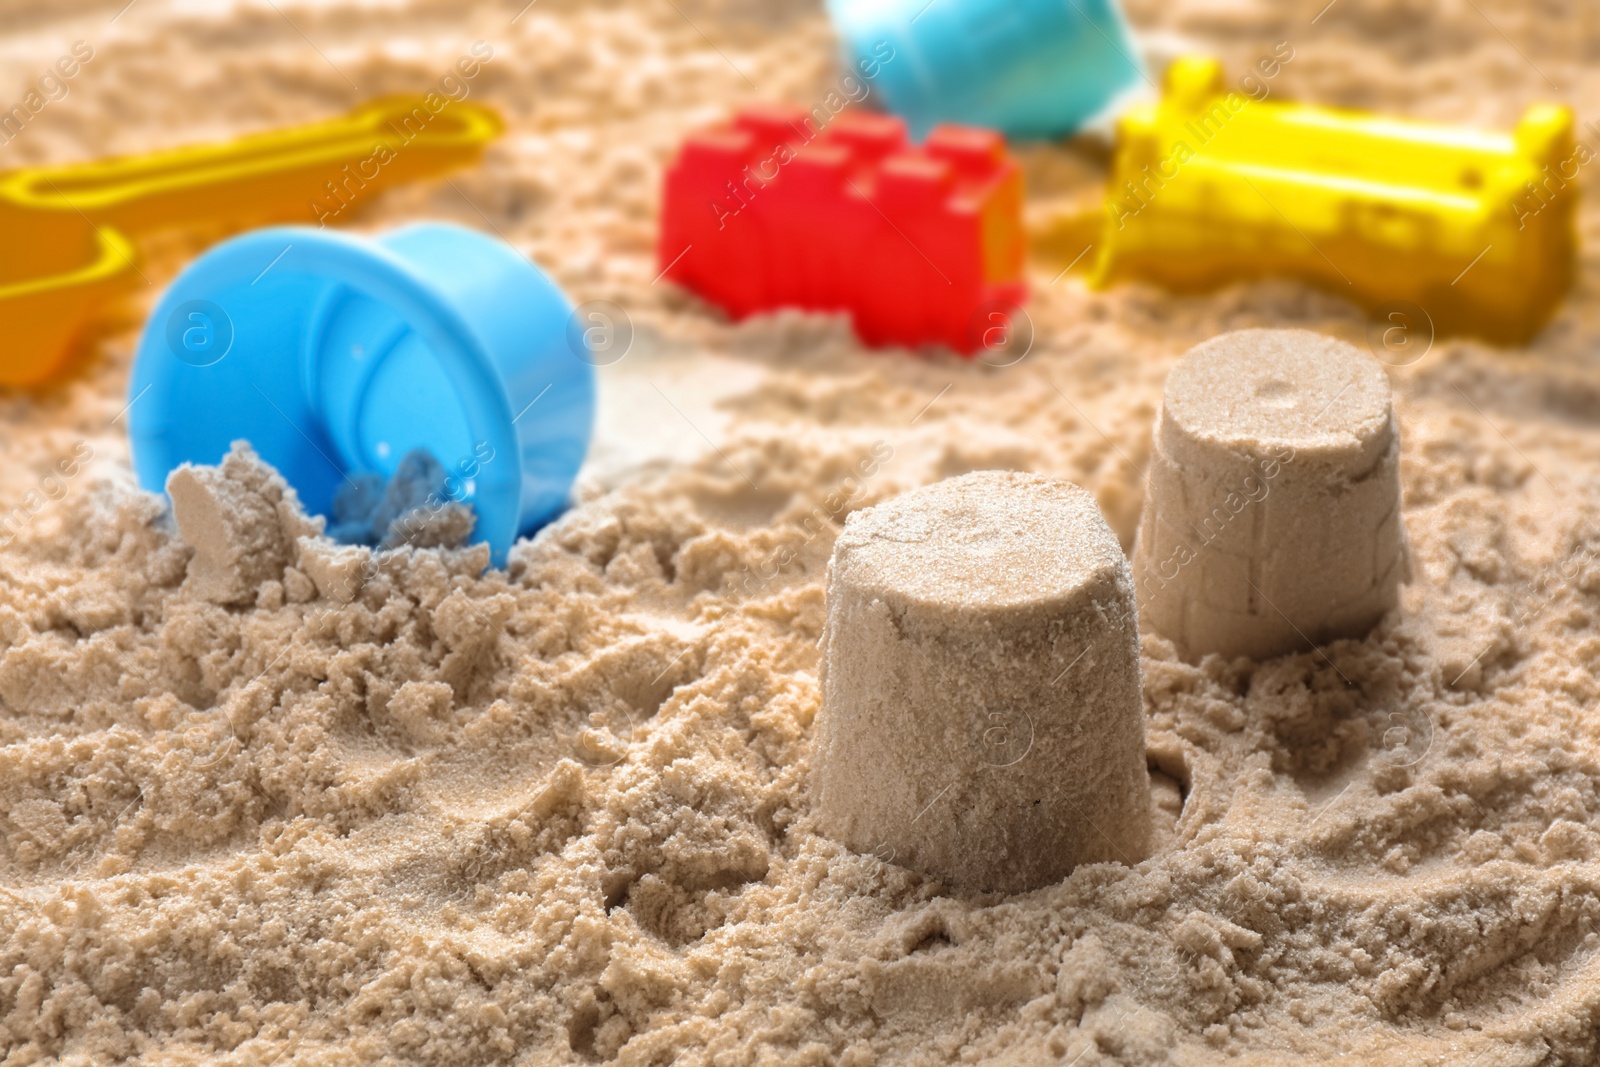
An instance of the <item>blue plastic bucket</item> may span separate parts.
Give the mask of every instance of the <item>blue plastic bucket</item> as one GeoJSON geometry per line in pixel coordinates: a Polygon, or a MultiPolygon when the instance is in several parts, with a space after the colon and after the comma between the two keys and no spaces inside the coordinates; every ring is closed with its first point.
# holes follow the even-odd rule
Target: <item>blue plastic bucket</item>
{"type": "Polygon", "coordinates": [[[905,119],[914,137],[922,139],[933,126],[945,122],[994,128],[1013,138],[1049,138],[1071,134],[1107,108],[1120,95],[1146,78],[1127,24],[1115,0],[827,0],[852,74],[867,77],[887,108],[905,119]]]}
{"type": "Polygon", "coordinates": [[[187,267],[171,285],[145,326],[132,375],[128,421],[134,464],[141,486],[161,492],[169,473],[183,462],[217,463],[237,438],[247,440],[296,490],[308,512],[330,516],[334,491],[352,472],[374,471],[388,478],[408,451],[424,447],[450,471],[449,497],[472,504],[477,514],[474,540],[487,542],[497,564],[518,536],[533,532],[563,511],[593,430],[596,391],[594,365],[569,343],[570,302],[541,271],[504,242],[452,224],[410,225],[373,240],[304,226],[257,230],[214,247],[187,267]]]}

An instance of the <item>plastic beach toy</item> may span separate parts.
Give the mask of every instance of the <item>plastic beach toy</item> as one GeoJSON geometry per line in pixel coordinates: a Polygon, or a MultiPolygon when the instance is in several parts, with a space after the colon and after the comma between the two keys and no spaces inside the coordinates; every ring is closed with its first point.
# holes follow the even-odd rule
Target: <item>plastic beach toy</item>
{"type": "Polygon", "coordinates": [[[497,563],[519,534],[531,532],[561,512],[589,442],[595,408],[595,372],[577,332],[569,329],[572,305],[544,274],[505,243],[459,226],[429,223],[406,226],[375,240],[309,227],[277,227],[238,236],[205,253],[182,272],[161,299],[143,333],[129,388],[129,428],[134,464],[141,486],[159,492],[179,463],[217,463],[235,439],[245,439],[290,482],[309,511],[330,516],[335,491],[360,471],[389,478],[407,453],[425,448],[451,472],[450,498],[472,504],[477,514],[474,539],[487,542],[497,563]]]}
{"type": "Polygon", "coordinates": [[[0,384],[23,385],[44,381],[58,371],[96,310],[139,278],[134,237],[158,229],[187,224],[252,224],[343,215],[341,208],[383,188],[474,162],[503,127],[493,111],[466,102],[449,102],[438,111],[429,110],[424,96],[377,99],[339,119],[244,137],[221,144],[192,146],[145,155],[56,167],[33,168],[0,174],[0,316],[8,334],[0,353],[0,384]]]}
{"type": "Polygon", "coordinates": [[[1406,303],[1408,323],[1420,307],[1440,332],[1471,333],[1502,344],[1526,341],[1546,322],[1573,280],[1577,165],[1573,112],[1564,106],[1530,106],[1513,134],[1454,128],[1284,102],[1251,100],[1227,87],[1220,64],[1208,58],[1185,58],[1168,69],[1164,100],[1133,107],[1122,119],[1094,280],[1098,285],[1141,277],[1180,291],[1204,290],[1244,278],[1283,274],[1316,283],[1390,319],[1406,303]]]}
{"type": "Polygon", "coordinates": [[[1045,138],[1069,134],[1106,109],[1121,94],[1146,78],[1127,24],[1114,0],[883,0],[827,0],[851,70],[868,76],[891,110],[905,118],[919,140],[935,125],[946,122],[990,127],[1017,138],[1045,138]]]}
{"type": "Polygon", "coordinates": [[[666,172],[658,255],[665,276],[724,308],[734,319],[782,307],[848,312],[861,339],[869,345],[943,344],[967,354],[995,346],[996,335],[1009,336],[1010,316],[1025,297],[1021,170],[995,132],[949,126],[937,128],[922,146],[910,146],[903,121],[890,116],[845,112],[818,133],[799,108],[749,107],[728,123],[691,134],[666,172]]]}

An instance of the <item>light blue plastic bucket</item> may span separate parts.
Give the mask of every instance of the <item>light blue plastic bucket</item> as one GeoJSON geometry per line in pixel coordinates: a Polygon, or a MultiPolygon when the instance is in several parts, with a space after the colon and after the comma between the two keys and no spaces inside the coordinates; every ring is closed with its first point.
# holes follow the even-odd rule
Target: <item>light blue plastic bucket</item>
{"type": "Polygon", "coordinates": [[[570,302],[544,274],[507,244],[459,226],[426,222],[370,239],[305,226],[257,230],[216,246],[184,269],[164,295],[145,327],[130,384],[129,433],[139,484],[161,492],[169,473],[182,462],[217,463],[236,439],[245,439],[292,484],[309,512],[330,516],[334,491],[354,471],[374,471],[388,478],[408,451],[424,447],[449,470],[448,497],[472,504],[477,516],[473,540],[487,542],[498,564],[518,535],[530,534],[564,510],[592,433],[596,390],[593,364],[569,344],[570,302]]]}
{"type": "Polygon", "coordinates": [[[946,122],[994,128],[1013,138],[1049,138],[1071,134],[1107,108],[1120,95],[1146,78],[1127,24],[1115,0],[828,0],[827,6],[842,41],[850,72],[861,78],[876,70],[867,82],[889,110],[905,118],[913,136],[921,140],[934,125],[946,122]]]}

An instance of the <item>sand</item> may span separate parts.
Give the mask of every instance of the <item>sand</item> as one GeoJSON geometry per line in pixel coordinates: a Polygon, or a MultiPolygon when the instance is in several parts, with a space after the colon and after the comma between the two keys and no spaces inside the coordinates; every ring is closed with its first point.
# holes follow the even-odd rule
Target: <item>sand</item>
{"type": "Polygon", "coordinates": [[[1388,377],[1377,358],[1344,342],[1303,330],[1242,330],[1220,335],[1187,352],[1166,379],[1134,554],[1134,572],[1144,619],[1192,662],[1210,653],[1264,660],[1341,638],[1361,638],[1399,602],[1399,586],[1409,575],[1401,511],[1400,446],[1388,377]]]}
{"type": "MultiPolygon", "coordinates": [[[[368,93],[434,84],[478,38],[496,49],[471,93],[506,110],[511,130],[477,171],[377,198],[355,222],[369,231],[424,213],[503,232],[579,299],[626,307],[634,346],[606,375],[608,430],[574,512],[492,572],[481,551],[416,550],[382,558],[297,536],[245,603],[216,605],[187,584],[195,556],[157,500],[132,488],[121,412],[138,315],[199,239],[163,237],[141,268],[151,280],[72,379],[50,392],[0,398],[0,1061],[88,1063],[1045,1063],[1595,1063],[1600,1014],[1600,526],[1600,338],[1593,252],[1557,322],[1526,352],[1444,340],[1391,374],[1415,579],[1368,637],[1273,660],[1181,660],[1170,642],[1145,631],[1142,662],[1149,761],[1170,780],[1171,830],[1140,865],[1086,864],[1058,884],[1010,898],[969,895],[829,840],[817,827],[813,770],[824,565],[845,514],[935,479],[991,467],[1028,470],[1087,486],[1130,549],[1164,374],[1187,348],[1229,328],[1297,325],[1366,345],[1367,323],[1338,298],[1275,282],[1175,300],[1137,286],[1094,295],[1056,259],[1032,262],[1034,349],[1011,367],[859,351],[839,322],[787,316],[731,326],[655,278],[652,243],[660,167],[681,134],[746,99],[821,99],[833,87],[830,34],[818,8],[750,2],[452,4],[207,6],[96,2],[7,10],[0,59],[10,100],[84,39],[95,58],[10,146],[8,160],[67,160],[331,115],[368,93]]],[[[1600,18],[1588,7],[1343,0],[1326,12],[1243,0],[1136,0],[1135,24],[1216,45],[1235,71],[1293,41],[1273,91],[1505,128],[1554,82],[1590,116],[1600,104],[1600,18]]],[[[1100,162],[1043,146],[1023,152],[1036,208],[1092,200],[1100,162]]],[[[1600,247],[1592,197],[1581,210],[1585,248],[1600,247]]]]}
{"type": "Polygon", "coordinates": [[[1016,894],[1058,883],[1080,864],[1116,861],[1132,865],[1147,856],[1154,823],[1146,758],[1135,598],[1129,563],[1089,492],[1067,482],[1011,471],[980,471],[938,482],[851,514],[834,546],[826,581],[827,620],[821,644],[821,705],[813,757],[816,809],[825,833],[852,848],[936,878],[955,890],[1016,894]]]}

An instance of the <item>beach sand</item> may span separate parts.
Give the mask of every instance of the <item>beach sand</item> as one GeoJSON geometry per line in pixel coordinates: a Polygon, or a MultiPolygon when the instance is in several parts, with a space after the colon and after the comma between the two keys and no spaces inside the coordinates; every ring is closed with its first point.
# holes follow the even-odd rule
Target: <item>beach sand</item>
{"type": "MultiPolygon", "coordinates": [[[[482,549],[366,555],[316,538],[260,468],[235,464],[273,566],[237,604],[186,578],[192,561],[162,498],[137,491],[127,463],[125,389],[138,323],[162,286],[213,234],[171,234],[147,243],[143,286],[68,379],[47,391],[0,394],[0,502],[16,530],[0,553],[0,1063],[945,1063],[1214,1063],[1586,1064],[1600,1059],[1600,326],[1595,302],[1598,211],[1582,208],[1584,257],[1575,294],[1527,351],[1442,340],[1392,375],[1413,580],[1371,636],[1273,660],[1187,663],[1148,626],[1142,638],[1148,754],[1163,819],[1148,860],[1081,866],[1059,884],[1013,897],[963,895],[818,832],[812,772],[825,564],[845,514],[906,489],[980,468],[1025,469],[1085,485],[1131,549],[1163,376],[1185,349],[1229,328],[1298,326],[1367,345],[1367,322],[1338,297],[1275,281],[1180,300],[1136,285],[1097,294],[1050,256],[1032,261],[1034,349],[1014,366],[859,349],[840,320],[786,314],[734,325],[657,277],[653,247],[660,169],[682,134],[748,99],[822,100],[836,83],[832,38],[820,7],[735,0],[212,4],[78,0],[0,13],[0,91],[16,99],[80,39],[95,55],[0,155],[7,166],[129,152],[331,116],[372,94],[433,86],[478,39],[494,48],[470,95],[504,110],[510,128],[478,169],[357,204],[360,231],[429,215],[504,234],[579,300],[612,300],[632,317],[634,348],[603,374],[602,428],[574,510],[492,571],[482,549]]],[[[1275,93],[1504,129],[1541,96],[1600,111],[1600,14],[1578,4],[1377,0],[1281,5],[1249,0],[1134,0],[1129,16],[1162,49],[1211,48],[1236,71],[1290,42],[1275,93]]],[[[1103,170],[1093,151],[1021,148],[1036,211],[1093,200],[1103,170]]]]}

